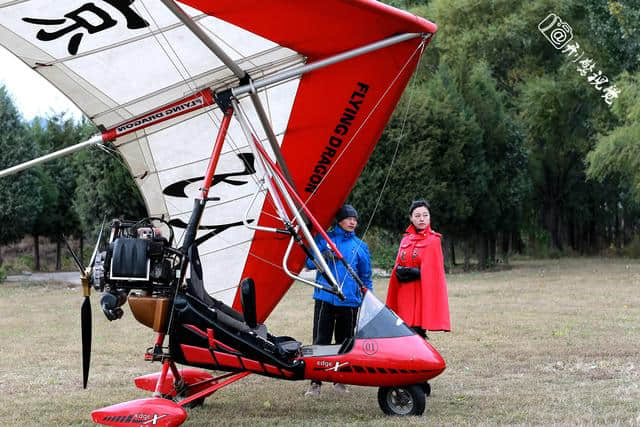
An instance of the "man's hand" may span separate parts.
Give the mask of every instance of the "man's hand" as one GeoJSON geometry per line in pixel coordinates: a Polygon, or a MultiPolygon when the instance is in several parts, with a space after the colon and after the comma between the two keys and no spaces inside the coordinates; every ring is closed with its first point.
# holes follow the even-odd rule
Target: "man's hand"
{"type": "Polygon", "coordinates": [[[327,262],[332,261],[334,262],[338,259],[332,250],[327,248],[320,253],[327,262]]]}

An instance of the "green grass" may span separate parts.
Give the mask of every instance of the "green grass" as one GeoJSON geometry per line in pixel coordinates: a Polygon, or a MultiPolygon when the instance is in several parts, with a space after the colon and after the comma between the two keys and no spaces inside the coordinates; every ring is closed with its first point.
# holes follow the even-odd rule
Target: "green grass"
{"type": "MultiPolygon", "coordinates": [[[[317,400],[303,398],[307,382],[288,382],[252,375],[213,394],[201,408],[190,410],[187,425],[340,425],[344,424],[377,425],[427,424],[431,425],[560,424],[640,425],[640,261],[583,258],[536,261],[516,261],[512,270],[449,275],[453,333],[430,333],[430,340],[448,362],[448,370],[432,381],[433,392],[424,416],[401,419],[385,417],[378,407],[375,388],[351,387],[351,393],[340,398],[328,387],[317,400]]],[[[4,283],[0,290],[0,425],[90,425],[90,410],[119,402],[149,396],[133,386],[132,377],[156,371],[161,365],[144,362],[141,355],[152,343],[153,331],[136,323],[127,309],[124,319],[110,323],[99,311],[94,294],[94,350],[88,391],[81,388],[79,314],[81,298],[79,289],[59,283],[20,285],[4,283]]],[[[291,335],[309,344],[311,335],[312,313],[311,289],[297,283],[285,297],[267,323],[273,333],[291,335]]],[[[379,280],[375,283],[377,293],[384,299],[387,281],[379,280]]]]}

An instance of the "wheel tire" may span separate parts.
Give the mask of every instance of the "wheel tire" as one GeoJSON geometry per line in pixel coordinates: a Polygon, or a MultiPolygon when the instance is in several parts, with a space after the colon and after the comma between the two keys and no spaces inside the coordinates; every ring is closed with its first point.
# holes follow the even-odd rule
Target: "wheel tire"
{"type": "Polygon", "coordinates": [[[389,387],[381,387],[378,391],[378,400],[380,407],[385,414],[395,416],[404,416],[413,415],[418,416],[423,414],[426,406],[426,399],[424,389],[422,385],[409,385],[411,386],[389,387]]]}
{"type": "Polygon", "coordinates": [[[422,384],[423,389],[426,396],[427,397],[429,397],[431,393],[431,387],[429,383],[427,382],[426,382],[422,384]]]}

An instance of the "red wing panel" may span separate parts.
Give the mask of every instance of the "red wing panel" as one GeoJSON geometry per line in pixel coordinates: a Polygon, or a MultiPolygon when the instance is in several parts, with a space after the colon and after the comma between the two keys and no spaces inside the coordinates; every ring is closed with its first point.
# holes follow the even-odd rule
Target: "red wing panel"
{"type": "MultiPolygon", "coordinates": [[[[381,134],[419,59],[418,41],[411,41],[384,50],[374,55],[367,55],[305,75],[302,79],[282,146],[282,151],[299,192],[319,221],[325,227],[330,224],[338,208],[348,196],[381,134]]],[[[258,232],[255,236],[243,276],[255,278],[259,321],[264,320],[278,302],[290,284],[280,265],[288,240],[274,240],[272,235],[258,232]],[[267,277],[270,283],[260,283],[267,277]],[[265,258],[274,264],[264,263],[265,258]]],[[[259,224],[279,226],[269,203],[265,205],[259,224]]],[[[300,269],[304,260],[303,251],[295,251],[288,266],[295,271],[300,269]]],[[[237,297],[234,306],[239,308],[239,302],[237,297]]]]}
{"type": "Polygon", "coordinates": [[[399,33],[422,32],[434,33],[438,28],[435,24],[404,11],[393,8],[373,0],[328,0],[316,1],[282,0],[259,1],[253,0],[181,0],[183,3],[236,25],[305,55],[312,61],[385,38],[399,33]]]}
{"type": "MultiPolygon", "coordinates": [[[[419,60],[421,39],[417,38],[305,74],[301,79],[281,149],[297,189],[323,226],[328,226],[339,206],[344,202],[365,165],[419,60]]],[[[324,0],[320,2],[304,2],[288,0],[261,2],[248,0],[218,1],[186,0],[187,4],[308,56],[310,62],[386,38],[399,33],[422,32],[435,32],[437,27],[433,23],[374,1],[362,0],[324,0]]],[[[275,238],[272,233],[256,232],[242,277],[252,277],[256,282],[257,316],[263,322],[291,285],[281,266],[288,239],[275,238]]],[[[270,202],[264,204],[259,225],[278,227],[282,225],[276,218],[270,202]]],[[[299,271],[304,261],[302,250],[295,250],[288,265],[294,271],[299,271]]],[[[239,295],[235,294],[234,307],[240,309],[239,295]]]]}

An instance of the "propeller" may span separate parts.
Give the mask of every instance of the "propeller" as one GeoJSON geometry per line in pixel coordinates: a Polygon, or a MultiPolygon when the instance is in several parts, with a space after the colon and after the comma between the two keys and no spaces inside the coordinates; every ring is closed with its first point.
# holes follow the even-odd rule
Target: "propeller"
{"type": "Polygon", "coordinates": [[[83,389],[87,387],[88,378],[90,363],[92,332],[92,317],[90,301],[90,280],[103,232],[105,220],[103,220],[94,250],[91,257],[88,267],[85,267],[81,260],[72,249],[66,237],[64,238],[67,248],[73,257],[74,261],[80,272],[84,300],[81,307],[81,326],[82,348],[82,359],[83,389]]]}

